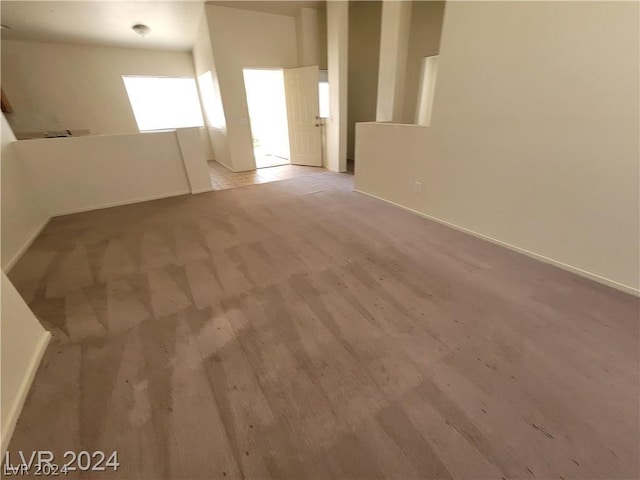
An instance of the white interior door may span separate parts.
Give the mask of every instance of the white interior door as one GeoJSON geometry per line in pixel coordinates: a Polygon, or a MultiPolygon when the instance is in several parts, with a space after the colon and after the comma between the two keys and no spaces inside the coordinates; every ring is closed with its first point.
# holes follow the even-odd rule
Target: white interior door
{"type": "Polygon", "coordinates": [[[285,90],[290,148],[290,162],[293,164],[315,166],[322,166],[322,125],[319,119],[319,104],[318,93],[319,71],[318,66],[284,69],[285,90]]]}

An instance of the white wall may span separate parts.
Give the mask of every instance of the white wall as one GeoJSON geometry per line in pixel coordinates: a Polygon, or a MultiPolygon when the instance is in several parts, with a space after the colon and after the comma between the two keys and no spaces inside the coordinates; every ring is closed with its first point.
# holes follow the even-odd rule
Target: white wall
{"type": "Polygon", "coordinates": [[[52,216],[190,193],[191,190],[175,132],[158,132],[129,135],[96,136],[27,140],[15,142],[14,147],[24,164],[26,173],[52,216]]]}
{"type": "Polygon", "coordinates": [[[639,4],[634,2],[449,2],[446,7],[432,122],[430,127],[373,124],[358,124],[356,138],[356,188],[449,223],[543,257],[627,291],[639,290],[640,197],[639,176],[639,4]],[[411,181],[422,181],[422,192],[412,194],[411,181]]]}
{"type": "Polygon", "coordinates": [[[297,66],[298,59],[296,29],[296,21],[294,17],[211,5],[205,5],[213,52],[226,120],[226,133],[229,151],[230,167],[236,171],[255,169],[252,139],[242,69],[247,68],[291,68],[297,66]]]}
{"type": "Polygon", "coordinates": [[[8,119],[15,133],[47,130],[88,129],[94,134],[113,134],[134,133],[138,130],[121,76],[126,75],[194,76],[192,56],[189,52],[181,52],[15,41],[3,40],[1,52],[2,64],[2,86],[16,112],[8,115],[8,119]]]}
{"type": "Polygon", "coordinates": [[[1,287],[1,348],[0,352],[1,378],[1,446],[3,454],[7,448],[31,384],[43,354],[50,338],[50,334],[44,330],[19,294],[3,272],[0,279],[1,287]]]}
{"type": "Polygon", "coordinates": [[[1,147],[1,203],[1,253],[1,264],[4,271],[9,269],[45,225],[50,217],[25,171],[24,166],[14,151],[15,137],[3,114],[2,119],[2,128],[0,133],[1,147]]]}

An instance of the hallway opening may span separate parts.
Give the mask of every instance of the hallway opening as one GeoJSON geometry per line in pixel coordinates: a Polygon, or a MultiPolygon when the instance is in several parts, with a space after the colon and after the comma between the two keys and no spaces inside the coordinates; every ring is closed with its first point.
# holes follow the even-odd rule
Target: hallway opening
{"type": "Polygon", "coordinates": [[[290,160],[289,139],[283,70],[279,69],[244,69],[243,71],[254,150],[256,169],[289,164],[290,160]]]}

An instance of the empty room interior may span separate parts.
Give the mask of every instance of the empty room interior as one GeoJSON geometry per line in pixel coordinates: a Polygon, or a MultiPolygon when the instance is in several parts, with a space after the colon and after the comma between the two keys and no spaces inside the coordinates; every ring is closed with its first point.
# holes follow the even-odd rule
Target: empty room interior
{"type": "Polygon", "coordinates": [[[639,479],[640,473],[640,3],[634,1],[423,1],[419,0],[187,1],[1,1],[0,81],[2,97],[1,162],[1,436],[3,477],[34,475],[105,479],[639,479]]]}

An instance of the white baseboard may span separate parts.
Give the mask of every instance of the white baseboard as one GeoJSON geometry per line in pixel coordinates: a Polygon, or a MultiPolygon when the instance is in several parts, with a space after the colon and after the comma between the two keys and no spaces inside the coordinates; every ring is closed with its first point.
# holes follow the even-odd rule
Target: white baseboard
{"type": "Polygon", "coordinates": [[[223,166],[229,170],[230,171],[234,173],[238,173],[237,171],[232,168],[228,165],[218,160],[216,160],[214,159],[215,162],[223,166]]]}
{"type": "Polygon", "coordinates": [[[207,188],[199,189],[191,191],[192,194],[197,194],[209,192],[214,190],[213,189],[212,187],[209,188],[207,188]]]}
{"type": "Polygon", "coordinates": [[[45,330],[34,352],[26,373],[23,379],[16,397],[10,411],[7,419],[3,422],[2,429],[1,445],[3,456],[7,449],[28,394],[45,351],[51,338],[51,333],[45,330]]]}
{"type": "Polygon", "coordinates": [[[48,223],[51,217],[48,216],[42,223],[37,226],[32,230],[23,244],[14,254],[11,258],[4,266],[3,270],[8,273],[15,264],[46,226],[48,223]]]}
{"type": "Polygon", "coordinates": [[[134,199],[127,200],[109,203],[74,209],[60,211],[52,214],[54,217],[96,210],[108,208],[149,201],[176,196],[192,194],[190,188],[178,191],[134,199]]]}
{"type": "MultiPolygon", "coordinates": [[[[182,195],[186,195],[192,193],[190,190],[182,190],[174,192],[135,199],[128,200],[93,206],[67,210],[53,213],[30,233],[21,247],[14,254],[8,262],[2,267],[6,274],[10,271],[20,258],[46,226],[52,217],[54,217],[90,211],[143,202],[182,195]]],[[[203,189],[193,193],[202,193],[210,190],[203,189]]]]}
{"type": "Polygon", "coordinates": [[[360,190],[354,189],[358,193],[380,200],[416,214],[420,216],[447,226],[490,242],[520,253],[570,272],[616,289],[632,295],[640,297],[640,289],[630,286],[562,262],[508,243],[440,219],[394,202],[360,190]]]}

